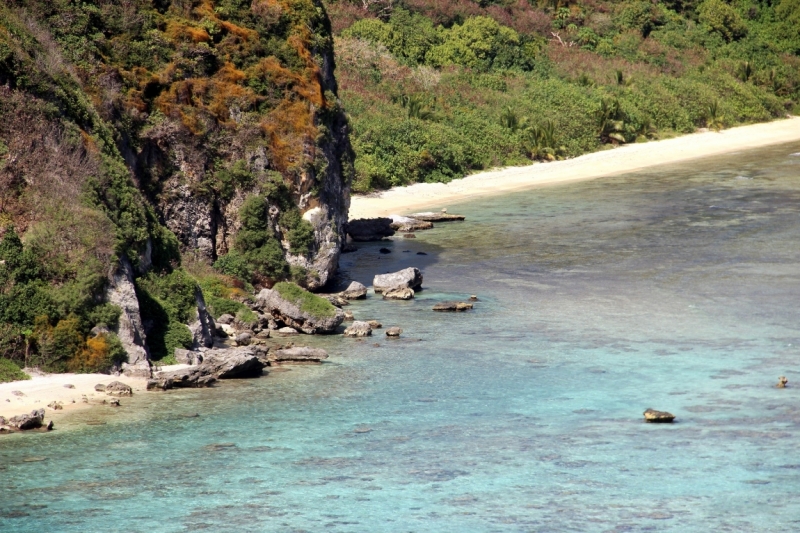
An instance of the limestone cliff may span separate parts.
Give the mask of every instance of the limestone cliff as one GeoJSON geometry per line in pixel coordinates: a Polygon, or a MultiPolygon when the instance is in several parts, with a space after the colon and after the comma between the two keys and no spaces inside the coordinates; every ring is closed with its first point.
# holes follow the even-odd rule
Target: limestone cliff
{"type": "Polygon", "coordinates": [[[0,5],[0,238],[14,226],[26,245],[0,252],[15,255],[0,267],[0,298],[17,298],[21,290],[42,296],[34,309],[0,315],[0,357],[27,358],[38,350],[45,354],[60,327],[74,331],[71,357],[52,357],[41,364],[62,368],[87,350],[90,329],[97,323],[113,322],[131,363],[146,358],[148,349],[169,352],[173,344],[189,344],[193,336],[172,323],[194,321],[179,298],[193,302],[195,285],[176,274],[181,291],[168,284],[161,298],[145,298],[140,280],[172,276],[187,257],[225,276],[232,294],[247,286],[269,286],[280,279],[292,279],[312,290],[325,285],[337,267],[346,222],[353,168],[347,121],[338,101],[330,23],[320,0],[96,0],[90,1],[10,0],[0,5]],[[33,271],[16,271],[9,268],[27,253],[38,266],[33,271]]]}

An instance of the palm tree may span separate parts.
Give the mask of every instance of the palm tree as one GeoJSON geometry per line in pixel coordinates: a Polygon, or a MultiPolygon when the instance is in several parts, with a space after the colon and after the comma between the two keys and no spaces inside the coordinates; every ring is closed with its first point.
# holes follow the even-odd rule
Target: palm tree
{"type": "Polygon", "coordinates": [[[510,106],[506,106],[503,111],[500,117],[500,124],[504,127],[510,130],[514,134],[520,127],[520,120],[518,116],[510,106]]]}
{"type": "Polygon", "coordinates": [[[595,113],[595,117],[598,130],[598,134],[602,142],[607,143],[611,142],[616,143],[623,143],[627,142],[625,136],[625,115],[618,100],[602,99],[599,108],[595,113]]]}
{"type": "Polygon", "coordinates": [[[709,105],[706,116],[706,125],[707,127],[716,131],[723,129],[724,125],[724,119],[720,112],[719,108],[719,104],[718,100],[714,100],[709,105]]]}
{"type": "Polygon", "coordinates": [[[554,121],[547,119],[538,124],[530,125],[524,129],[524,142],[528,151],[533,159],[553,161],[562,157],[565,151],[564,146],[557,146],[556,137],[556,127],[554,121]]]}

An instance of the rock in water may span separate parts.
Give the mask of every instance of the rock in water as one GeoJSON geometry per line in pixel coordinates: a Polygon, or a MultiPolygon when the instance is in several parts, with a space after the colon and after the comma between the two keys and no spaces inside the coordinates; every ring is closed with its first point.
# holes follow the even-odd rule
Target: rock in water
{"type": "Polygon", "coordinates": [[[256,308],[271,316],[277,322],[308,334],[333,333],[345,318],[342,310],[335,307],[328,301],[291,284],[277,284],[275,289],[264,289],[258,294],[255,305],[256,308]],[[278,287],[287,294],[297,294],[297,301],[292,301],[283,297],[278,287]]]}
{"type": "Polygon", "coordinates": [[[389,218],[371,218],[369,219],[357,219],[349,221],[344,227],[346,233],[356,242],[380,241],[386,237],[394,235],[395,231],[391,227],[392,220],[389,218]]]}
{"type": "Polygon", "coordinates": [[[344,321],[353,321],[354,319],[354,317],[353,312],[348,310],[349,311],[345,311],[344,316],[344,321]]]}
{"type": "Polygon", "coordinates": [[[286,326],[288,327],[283,327],[277,330],[277,334],[280,336],[292,336],[299,335],[299,333],[296,329],[286,326]]]}
{"type": "Polygon", "coordinates": [[[219,350],[212,350],[205,352],[203,363],[191,368],[159,373],[156,377],[155,383],[148,382],[148,387],[152,389],[159,388],[170,388],[161,386],[171,380],[174,387],[205,387],[210,385],[218,379],[235,379],[256,377],[260,376],[265,365],[259,359],[254,351],[250,347],[219,350]]]}
{"type": "Polygon", "coordinates": [[[325,295],[319,295],[326,299],[335,306],[340,308],[345,306],[350,305],[350,302],[344,297],[340,294],[329,294],[325,295]]]}
{"type": "Polygon", "coordinates": [[[464,311],[468,310],[473,309],[473,304],[466,302],[449,301],[447,302],[441,302],[435,305],[433,308],[434,311],[464,311]]]}
{"type": "Polygon", "coordinates": [[[778,382],[776,386],[778,388],[785,388],[788,383],[788,379],[784,376],[780,376],[778,380],[778,382]]]}
{"type": "Polygon", "coordinates": [[[133,393],[132,388],[128,385],[119,381],[114,381],[105,386],[105,391],[108,395],[119,396],[131,396],[133,393]]]}
{"type": "Polygon", "coordinates": [[[348,300],[366,299],[367,293],[367,288],[362,284],[354,280],[345,290],[340,293],[342,297],[348,300]]]}
{"type": "Polygon", "coordinates": [[[391,337],[399,337],[403,330],[401,328],[397,327],[391,327],[386,330],[386,336],[391,337]]]}
{"type": "Polygon", "coordinates": [[[355,321],[352,325],[345,329],[344,336],[349,337],[364,337],[372,335],[372,329],[368,322],[360,321],[355,321]]]}
{"type": "Polygon", "coordinates": [[[318,363],[328,358],[327,352],[323,349],[307,347],[292,347],[271,351],[266,358],[271,362],[279,363],[296,362],[311,362],[318,363]]]}
{"type": "Polygon", "coordinates": [[[419,220],[433,222],[460,221],[466,218],[464,215],[450,214],[443,212],[424,212],[422,213],[415,213],[410,215],[410,217],[419,220]]]}
{"type": "Polygon", "coordinates": [[[423,277],[418,268],[410,267],[400,271],[392,273],[376,275],[373,281],[373,288],[376,293],[384,292],[392,289],[399,288],[420,289],[423,282],[423,277]]]}
{"type": "Polygon", "coordinates": [[[675,415],[665,411],[659,411],[648,408],[643,414],[645,418],[646,422],[657,423],[670,423],[674,421],[675,415]]]}
{"type": "Polygon", "coordinates": [[[369,323],[369,324],[372,329],[378,329],[382,328],[382,324],[379,321],[375,320],[371,320],[367,322],[369,323]]]}
{"type": "Polygon", "coordinates": [[[398,215],[389,215],[392,221],[391,226],[393,229],[401,232],[410,232],[430,229],[434,227],[433,223],[429,221],[425,221],[409,217],[406,217],[398,215]]]}
{"type": "Polygon", "coordinates": [[[388,300],[408,300],[413,299],[415,294],[413,290],[409,288],[394,288],[387,291],[383,293],[383,299],[388,300]]]}

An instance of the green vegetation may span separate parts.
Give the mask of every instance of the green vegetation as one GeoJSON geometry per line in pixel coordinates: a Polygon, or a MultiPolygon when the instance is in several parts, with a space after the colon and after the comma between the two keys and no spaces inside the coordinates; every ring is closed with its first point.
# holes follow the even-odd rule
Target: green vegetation
{"type": "Polygon", "coordinates": [[[198,284],[184,269],[177,269],[168,274],[158,275],[151,273],[138,279],[135,285],[143,320],[152,322],[147,337],[147,343],[152,358],[166,364],[174,363],[174,349],[179,348],[190,349],[193,341],[192,335],[186,324],[196,317],[196,304],[195,293],[198,284]]]}
{"type": "Polygon", "coordinates": [[[277,291],[283,299],[294,303],[304,312],[312,316],[323,318],[336,316],[336,308],[327,300],[311,293],[291,282],[279,282],[272,289],[277,291]]]}
{"type": "Polygon", "coordinates": [[[448,0],[405,0],[400,3],[355,3],[351,0],[336,0],[327,4],[335,29],[338,73],[343,101],[351,119],[356,173],[355,190],[362,192],[410,183],[447,181],[489,167],[576,156],[612,144],[638,142],[695,131],[699,127],[718,128],[771,119],[800,110],[800,1],[761,2],[750,0],[651,3],[639,0],[540,2],[448,0]]]}
{"type": "Polygon", "coordinates": [[[15,362],[5,358],[0,358],[0,383],[12,382],[13,381],[27,380],[31,379],[29,375],[23,372],[19,366],[15,362]]]}

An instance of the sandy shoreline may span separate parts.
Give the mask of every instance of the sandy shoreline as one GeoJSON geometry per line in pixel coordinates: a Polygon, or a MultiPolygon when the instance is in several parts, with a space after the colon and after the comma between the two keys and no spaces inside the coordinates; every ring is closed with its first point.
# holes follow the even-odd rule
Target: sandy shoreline
{"type": "Polygon", "coordinates": [[[499,169],[472,175],[444,184],[418,184],[396,188],[374,195],[352,197],[349,219],[377,217],[393,214],[406,214],[431,208],[438,209],[456,203],[476,198],[543,186],[618,175],[660,165],[680,162],[737,151],[800,140],[800,116],[772,122],[743,126],[717,132],[712,131],[696,133],[670,139],[630,145],[584,155],[570,160],[499,169]]]}
{"type": "MultiPolygon", "coordinates": [[[[105,393],[95,391],[94,387],[98,384],[106,385],[114,381],[119,381],[131,386],[134,394],[144,393],[146,389],[146,379],[102,374],[50,374],[41,376],[33,376],[31,380],[10,382],[0,384],[0,415],[9,418],[16,415],[29,413],[34,409],[44,408],[46,412],[45,420],[49,420],[54,413],[62,414],[92,407],[112,398],[105,393]],[[63,402],[63,409],[56,411],[47,407],[50,402],[63,402]],[[22,396],[13,394],[14,391],[22,392],[22,396]],[[88,399],[88,403],[83,402],[84,396],[88,399]],[[68,388],[64,385],[73,385],[74,388],[68,388]]],[[[187,365],[174,365],[162,368],[165,370],[171,370],[185,367],[187,365]]]]}

